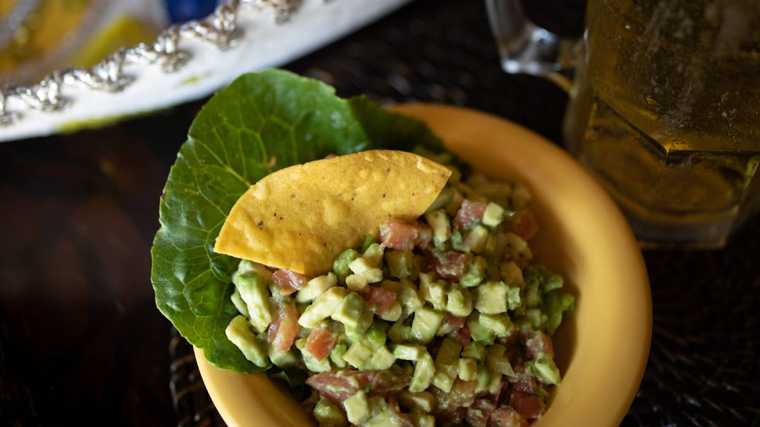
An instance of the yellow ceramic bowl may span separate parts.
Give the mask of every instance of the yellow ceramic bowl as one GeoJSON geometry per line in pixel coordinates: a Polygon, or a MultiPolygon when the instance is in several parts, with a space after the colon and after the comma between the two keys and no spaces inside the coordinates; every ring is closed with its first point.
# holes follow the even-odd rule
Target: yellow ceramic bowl
{"type": "MultiPolygon", "coordinates": [[[[568,155],[539,136],[514,124],[486,114],[464,109],[437,105],[412,104],[395,107],[399,111],[421,118],[443,139],[450,150],[489,176],[519,179],[531,188],[541,230],[532,244],[539,259],[553,269],[563,274],[578,300],[576,311],[557,333],[555,344],[559,364],[564,376],[551,405],[535,427],[605,427],[619,425],[638,389],[648,356],[651,332],[651,297],[645,268],[637,243],[618,209],[599,185],[568,155]]],[[[245,375],[221,370],[210,365],[196,348],[196,355],[202,377],[214,403],[227,424],[233,427],[308,426],[309,420],[292,399],[280,392],[263,375],[245,375]]]]}

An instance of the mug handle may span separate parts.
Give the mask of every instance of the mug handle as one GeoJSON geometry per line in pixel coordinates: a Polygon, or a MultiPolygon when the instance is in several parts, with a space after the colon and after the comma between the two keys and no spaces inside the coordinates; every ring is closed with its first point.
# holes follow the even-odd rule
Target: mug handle
{"type": "Polygon", "coordinates": [[[572,78],[568,76],[575,67],[575,60],[578,55],[574,47],[579,44],[570,40],[563,40],[556,34],[536,25],[526,17],[520,0],[485,0],[491,28],[497,44],[501,60],[501,65],[505,72],[512,74],[523,73],[543,77],[553,82],[569,93],[572,85],[572,78]]]}

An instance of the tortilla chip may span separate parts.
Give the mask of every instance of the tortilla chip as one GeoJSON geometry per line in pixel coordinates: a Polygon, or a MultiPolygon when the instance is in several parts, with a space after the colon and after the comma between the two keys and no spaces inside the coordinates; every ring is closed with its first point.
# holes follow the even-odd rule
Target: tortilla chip
{"type": "Polygon", "coordinates": [[[430,160],[408,152],[384,150],[373,150],[306,163],[286,168],[264,177],[239,198],[229,214],[216,241],[215,252],[253,261],[272,267],[288,269],[308,276],[322,274],[330,270],[334,259],[341,251],[357,245],[368,234],[377,235],[379,226],[391,218],[412,220],[422,215],[443,188],[451,173],[449,169],[430,160]]]}

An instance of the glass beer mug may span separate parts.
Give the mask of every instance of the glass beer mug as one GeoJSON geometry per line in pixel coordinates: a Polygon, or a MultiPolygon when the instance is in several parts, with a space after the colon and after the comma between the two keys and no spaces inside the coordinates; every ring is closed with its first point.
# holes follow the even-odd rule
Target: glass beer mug
{"type": "Polygon", "coordinates": [[[647,246],[720,247],[741,221],[760,208],[760,7],[759,0],[588,0],[585,34],[579,43],[568,43],[547,30],[539,27],[526,18],[518,0],[486,0],[492,27],[497,41],[505,72],[524,73],[547,77],[568,91],[570,99],[563,129],[567,147],[605,186],[624,211],[641,242],[647,246]],[[572,81],[565,76],[572,67],[575,75],[572,81]]]}

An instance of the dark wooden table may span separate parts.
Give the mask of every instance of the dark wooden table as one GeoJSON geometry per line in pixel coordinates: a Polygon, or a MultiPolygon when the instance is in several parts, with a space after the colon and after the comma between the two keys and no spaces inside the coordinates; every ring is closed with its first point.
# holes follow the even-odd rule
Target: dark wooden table
{"type": "MultiPolygon", "coordinates": [[[[157,203],[166,175],[200,101],[103,129],[0,144],[0,356],[0,425],[19,426],[99,425],[138,426],[201,425],[209,425],[216,417],[197,416],[179,403],[190,395],[206,393],[194,378],[171,377],[169,368],[192,360],[188,353],[174,349],[170,360],[171,325],[156,311],[149,281],[149,246],[157,225],[157,203]]],[[[624,425],[713,426],[760,426],[760,261],[760,217],[747,224],[725,250],[716,252],[652,252],[645,254],[653,286],[655,313],[655,333],[650,364],[641,390],[624,425]]],[[[559,142],[565,95],[551,84],[529,76],[505,76],[500,70],[481,2],[418,0],[414,4],[339,42],[291,64],[286,68],[329,81],[343,96],[366,92],[381,100],[427,100],[466,105],[502,115],[559,142]]],[[[544,24],[570,35],[580,33],[584,1],[529,2],[531,14],[544,24]]]]}

